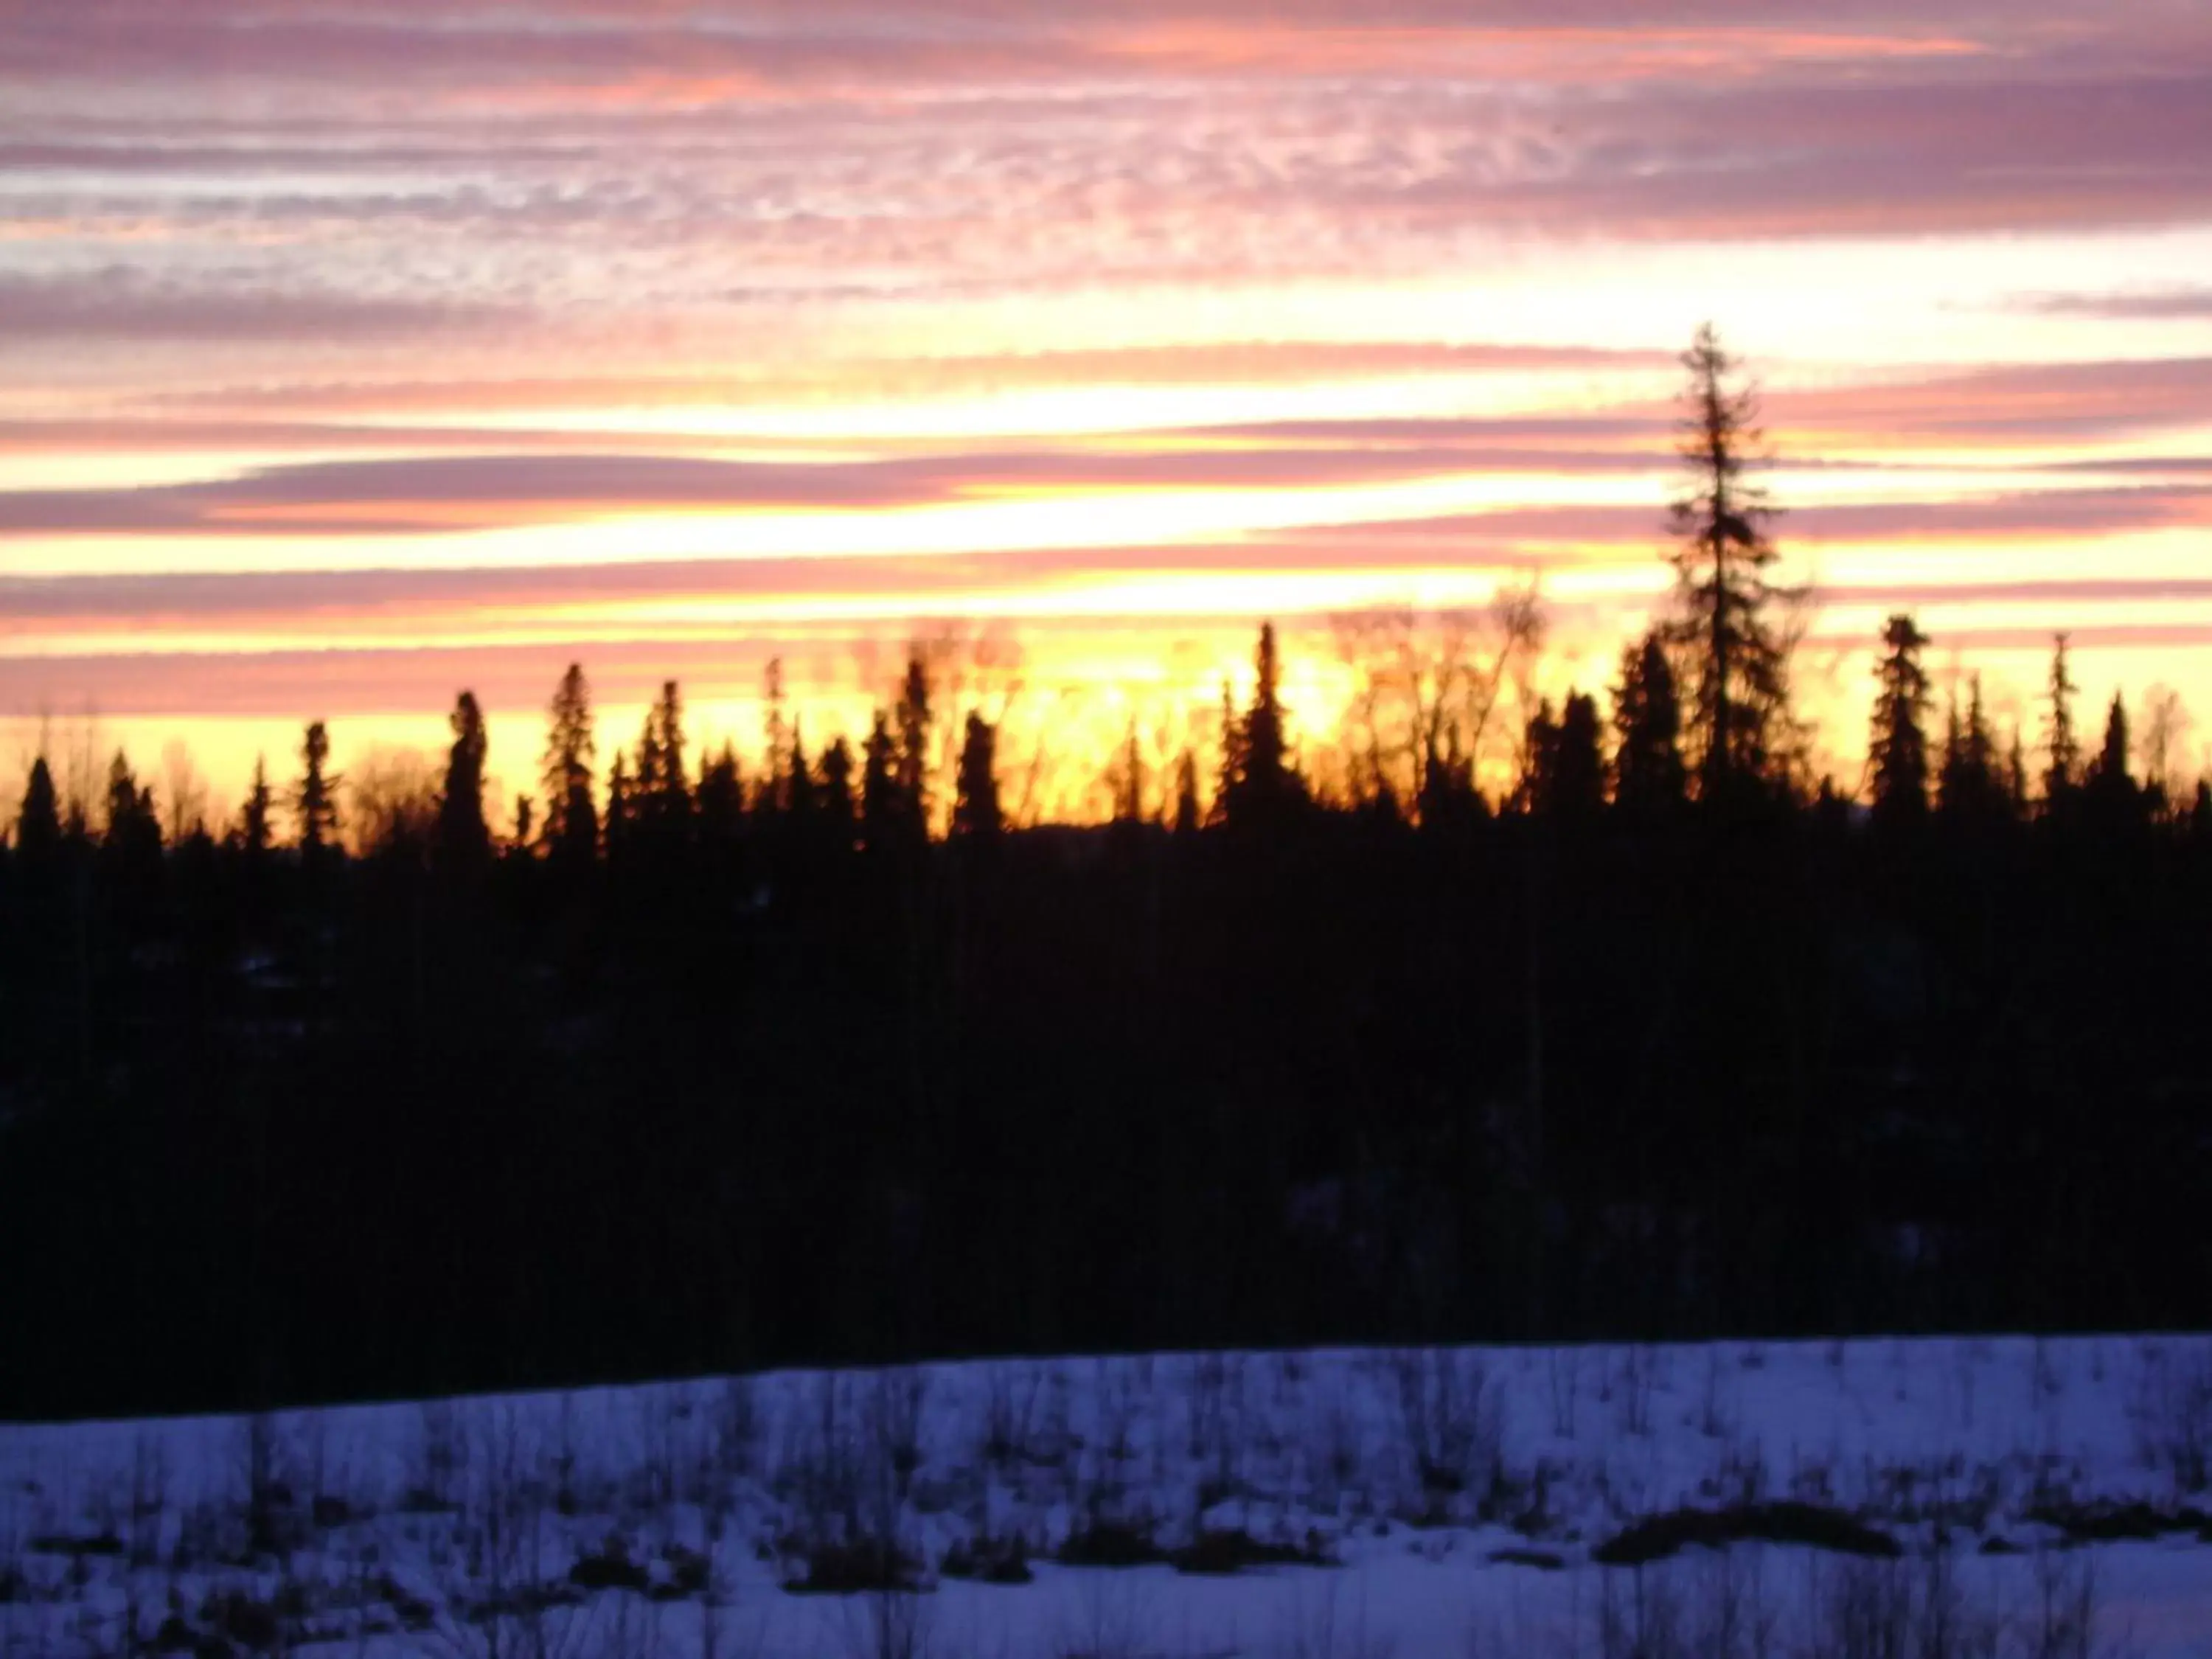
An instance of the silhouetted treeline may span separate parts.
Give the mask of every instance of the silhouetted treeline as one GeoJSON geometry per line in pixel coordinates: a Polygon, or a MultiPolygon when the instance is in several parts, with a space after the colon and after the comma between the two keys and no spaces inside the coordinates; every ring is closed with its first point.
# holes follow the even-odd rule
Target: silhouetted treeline
{"type": "MultiPolygon", "coordinates": [[[[423,832],[350,860],[333,849],[313,738],[296,793],[299,845],[270,846],[258,795],[234,836],[163,848],[149,798],[119,768],[101,833],[69,828],[38,770],[0,877],[8,1040],[0,1061],[0,1403],[16,1412],[131,1409],[525,1382],[890,1353],[1592,1333],[2202,1323],[2212,1316],[2203,1212],[2212,1068],[2201,1024],[2212,915],[2212,813],[2175,811],[2128,775],[2123,716],[2098,761],[2020,795],[1973,708],[1943,738],[1877,735],[1873,810],[1772,790],[1700,802],[1662,734],[1644,754],[1632,685],[1618,741],[1604,742],[1594,700],[1537,714],[1513,796],[1420,823],[1376,799],[1330,809],[1308,800],[1262,696],[1231,744],[1218,822],[1007,830],[996,808],[989,726],[968,722],[947,841],[930,841],[895,711],[869,739],[856,793],[835,757],[743,785],[726,755],[686,780],[672,687],[650,752],[593,834],[572,803],[541,850],[494,850],[479,808],[449,793],[423,832]]],[[[1897,627],[1884,706],[1926,702],[1897,627]]],[[[481,767],[481,720],[458,714],[453,775],[481,767]]],[[[1632,647],[1632,679],[1663,659],[1632,647]]]]}
{"type": "Polygon", "coordinates": [[[1272,629],[1216,756],[1184,755],[1156,814],[1135,784],[1110,825],[1008,827],[991,723],[967,716],[948,768],[930,674],[917,659],[859,747],[808,745],[777,698],[763,755],[695,750],[671,683],[634,744],[603,758],[580,669],[552,697],[539,807],[503,842],[487,828],[483,714],[464,693],[436,798],[385,813],[368,853],[349,856],[321,724],[224,833],[164,836],[155,796],[118,757],[101,808],[72,815],[43,759],[32,768],[0,874],[0,1413],[106,1413],[511,1386],[894,1355],[1513,1337],[2182,1325],[2212,1323],[2212,1059],[2202,1028],[2212,918],[2212,798],[2137,779],[2124,706],[2085,762],[2062,641],[2035,750],[1991,729],[1977,685],[1939,711],[1909,616],[1885,629],[1865,805],[1802,780],[1758,513],[1727,465],[1748,410],[1707,407],[1691,436],[1678,604],[1603,690],[1526,711],[1513,786],[1485,793],[1448,721],[1416,721],[1403,786],[1383,767],[1326,801],[1299,772],[1272,629]]]}

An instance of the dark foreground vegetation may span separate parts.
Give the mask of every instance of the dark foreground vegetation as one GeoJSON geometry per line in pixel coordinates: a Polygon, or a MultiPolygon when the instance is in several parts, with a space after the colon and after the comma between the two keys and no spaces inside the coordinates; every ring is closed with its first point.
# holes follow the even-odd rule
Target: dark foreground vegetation
{"type": "Polygon", "coordinates": [[[1527,711],[1517,782],[1499,799],[1476,787],[1472,702],[1442,678],[1332,801],[1307,787],[1276,697],[1273,635],[1218,756],[1187,756],[1165,804],[1096,828],[1006,826],[989,725],[972,715],[941,778],[928,674],[918,665],[858,756],[781,738],[749,780],[733,756],[691,757],[672,684],[636,746],[597,778],[587,686],[574,672],[554,700],[541,830],[496,843],[484,820],[483,720],[465,693],[438,801],[347,855],[321,726],[311,727],[294,787],[258,786],[237,825],[170,836],[120,756],[106,802],[75,814],[34,764],[0,884],[0,1413],[127,1413],[936,1354],[1524,1337],[2201,1325],[2212,1322],[2212,1058],[2203,1033],[2212,919],[2212,803],[2142,779],[2118,704],[2097,759],[2079,752],[2062,643],[2032,772],[1962,700],[1938,722],[1911,619],[1889,625],[1865,804],[1801,775],[1760,502],[1738,474],[1747,413],[1709,339],[1694,353],[1679,614],[1626,653],[1604,718],[1594,697],[1527,711]]]}

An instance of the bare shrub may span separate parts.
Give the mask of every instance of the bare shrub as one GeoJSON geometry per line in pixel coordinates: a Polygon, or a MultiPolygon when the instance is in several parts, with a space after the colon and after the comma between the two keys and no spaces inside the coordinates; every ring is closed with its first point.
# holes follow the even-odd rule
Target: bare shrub
{"type": "Polygon", "coordinates": [[[717,1396],[710,1439],[712,1476],[724,1496],[737,1484],[752,1479],[757,1471],[760,1429],[755,1386],[750,1376],[732,1376],[725,1381],[717,1396]]]}
{"type": "Polygon", "coordinates": [[[1095,1363],[1093,1388],[1094,1417],[1092,1430],[1078,1468],[1078,1505],[1095,1521],[1105,1516],[1121,1516],[1124,1511],[1124,1501],[1132,1486],[1131,1466],[1135,1459],[1139,1402],[1134,1376],[1126,1364],[1103,1358],[1095,1363]]]}
{"type": "Polygon", "coordinates": [[[660,1513],[677,1503],[684,1494],[685,1473],[696,1465],[689,1450],[696,1414],[689,1388],[680,1385],[665,1385],[641,1391],[635,1401],[641,1458],[630,1485],[629,1501],[646,1515],[660,1513]]]}
{"type": "Polygon", "coordinates": [[[1364,1462],[1364,1437],[1360,1419],[1339,1386],[1321,1397],[1310,1396],[1305,1450],[1306,1500],[1313,1510],[1334,1515],[1340,1511],[1346,1493],[1360,1488],[1364,1462]]]}
{"type": "Polygon", "coordinates": [[[1423,1493],[1425,1516],[1440,1520],[1448,1510],[1449,1498],[1479,1484],[1492,1485],[1503,1475],[1503,1395],[1488,1376],[1480,1357],[1469,1352],[1437,1350],[1400,1350],[1389,1356],[1404,1441],[1423,1493]]]}
{"type": "Polygon", "coordinates": [[[1978,1360],[1972,1346],[1969,1345],[1954,1347],[1952,1370],[1954,1385],[1959,1406],[1960,1427],[1970,1431],[1974,1425],[1976,1389],[1979,1369],[1978,1360]]]}
{"type": "Polygon", "coordinates": [[[868,1394],[868,1426],[873,1463],[879,1480],[887,1480],[902,1504],[909,1493],[913,1477],[925,1459],[922,1427],[928,1392],[928,1375],[915,1366],[885,1369],[873,1375],[868,1394]]]}
{"type": "Polygon", "coordinates": [[[1701,1433],[1710,1438],[1723,1438],[1730,1431],[1734,1419],[1726,1401],[1726,1378],[1723,1364],[1722,1350],[1718,1344],[1707,1344],[1705,1352],[1705,1364],[1699,1405],[1698,1426],[1701,1433]]]}
{"type": "Polygon", "coordinates": [[[466,1462],[466,1448],[459,1407],[451,1401],[425,1401],[418,1409],[405,1499],[406,1507],[420,1512],[449,1512],[457,1508],[457,1484],[466,1462]]]}
{"type": "Polygon", "coordinates": [[[554,1486],[553,1500],[557,1512],[563,1516],[574,1516],[581,1505],[577,1486],[578,1467],[575,1449],[574,1405],[573,1394],[565,1390],[558,1396],[556,1421],[556,1444],[550,1471],[554,1486]]]}
{"type": "Polygon", "coordinates": [[[804,1540],[817,1544],[837,1541],[859,1530],[861,1479],[850,1397],[851,1380],[825,1371],[811,1379],[787,1427],[782,1481],[791,1490],[804,1540]]]}
{"type": "Polygon", "coordinates": [[[1582,1349],[1572,1346],[1554,1346],[1547,1351],[1546,1362],[1547,1389],[1551,1412],[1552,1433],[1559,1439],[1572,1439],[1576,1435],[1577,1407],[1581,1387],[1582,1349]]]}
{"type": "Polygon", "coordinates": [[[2057,1399],[2062,1390],[2063,1384],[2049,1341],[2045,1336],[2039,1334],[2033,1339],[2029,1377],[2029,1406],[2031,1412],[2039,1411],[2057,1399]]]}
{"type": "Polygon", "coordinates": [[[18,1484],[10,1480],[0,1486],[0,1655],[10,1659],[21,1651],[33,1587],[24,1563],[24,1540],[17,1509],[18,1484]]]}
{"type": "Polygon", "coordinates": [[[6,1492],[6,1506],[0,1509],[0,1610],[9,1607],[21,1598],[28,1586],[22,1564],[23,1539],[18,1521],[14,1492],[6,1492]]]}
{"type": "Polygon", "coordinates": [[[999,1362],[985,1366],[983,1418],[978,1450],[984,1465],[1002,1474],[1029,1455],[1031,1429],[1044,1377],[1041,1367],[1023,1362],[999,1362]]]}
{"type": "MultiPolygon", "coordinates": [[[[167,1508],[168,1465],[165,1441],[155,1435],[142,1431],[133,1439],[130,1504],[130,1564],[135,1570],[152,1567],[159,1562],[162,1524],[167,1508]]],[[[0,1562],[0,1578],[5,1577],[5,1562],[0,1562]]],[[[0,1592],[0,1601],[7,1598],[0,1592]]]]}
{"type": "Polygon", "coordinates": [[[927,1376],[913,1368],[895,1368],[857,1378],[825,1372],[812,1382],[795,1419],[782,1481],[791,1491],[797,1510],[797,1529],[785,1539],[785,1555],[799,1559],[786,1569],[787,1589],[835,1593],[901,1592],[915,1588],[920,1558],[906,1536],[907,1490],[921,1455],[921,1417],[927,1396],[927,1376]]]}
{"type": "Polygon", "coordinates": [[[1615,1407],[1616,1425],[1620,1433],[1640,1437],[1648,1437],[1651,1433],[1653,1397],[1657,1385],[1657,1357],[1649,1344],[1632,1344],[1622,1348],[1607,1391],[1615,1407]]]}
{"type": "Polygon", "coordinates": [[[2197,1344],[2179,1353],[2162,1344],[2146,1344],[2141,1352],[2138,1369],[2127,1407],[2139,1461],[2146,1468],[2167,1472],[2179,1494],[2197,1494],[2212,1485],[2212,1355],[2197,1344]]]}
{"type": "Polygon", "coordinates": [[[274,1415],[258,1412],[243,1419],[236,1431],[236,1458],[243,1493],[243,1511],[246,1524],[246,1551],[255,1557],[274,1557],[289,1549],[292,1540],[287,1522],[292,1498],[283,1460],[284,1449],[274,1415]]]}
{"type": "Polygon", "coordinates": [[[1200,1512],[1233,1495],[1240,1488],[1245,1407],[1245,1372],[1243,1355],[1208,1352],[1193,1359],[1186,1389],[1187,1450],[1191,1462],[1198,1466],[1200,1486],[1197,1505],[1200,1512]]]}
{"type": "Polygon", "coordinates": [[[552,1574],[554,1536],[549,1520],[545,1458],[520,1407],[501,1401],[467,1413],[450,1407],[435,1431],[455,1438],[448,1501],[453,1504],[453,1547],[440,1571],[433,1617],[422,1636],[423,1645],[455,1659],[562,1659],[601,1650],[582,1589],[552,1574]]]}

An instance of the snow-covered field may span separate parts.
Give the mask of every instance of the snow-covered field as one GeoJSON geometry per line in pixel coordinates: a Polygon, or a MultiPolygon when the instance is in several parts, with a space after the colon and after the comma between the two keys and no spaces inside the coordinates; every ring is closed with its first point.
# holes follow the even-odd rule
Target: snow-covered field
{"type": "Polygon", "coordinates": [[[1672,1656],[2212,1655],[2212,1339],[2114,1337],[1224,1355],[991,1362],[168,1422],[0,1427],[0,1655],[314,1650],[362,1654],[868,1656],[1341,1659],[1567,1654],[1672,1656]]]}

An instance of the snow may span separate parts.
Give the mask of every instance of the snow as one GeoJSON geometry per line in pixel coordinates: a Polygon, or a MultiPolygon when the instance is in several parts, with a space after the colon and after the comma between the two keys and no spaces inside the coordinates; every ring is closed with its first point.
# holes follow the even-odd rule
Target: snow
{"type": "Polygon", "coordinates": [[[1163,1356],[978,1362],[212,1419],[0,1427],[0,1653],[118,1653],[127,1629],[338,1653],[822,1654],[1425,1659],[1429,1656],[1626,1652],[1640,1613],[1645,1651],[1809,1653],[1851,1597],[1948,1598],[2004,1652],[2212,1653],[2212,1545],[2199,1540],[2212,1437],[2212,1339],[2143,1336],[1163,1356]],[[1851,1515],[1897,1542],[1894,1562],[1784,1542],[1692,1549],[1644,1569],[1596,1565],[1591,1553],[1639,1517],[1787,1500],[1851,1515]],[[1122,1568],[1062,1566],[1049,1559],[1073,1532],[1101,1523],[1173,1551],[1228,1529],[1333,1561],[1201,1576],[1165,1562],[1122,1568]],[[829,1543],[890,1538],[913,1562],[919,1595],[796,1594],[786,1588],[829,1543]],[[939,1571],[955,1545],[1000,1548],[1020,1537],[1034,1573],[1023,1585],[962,1582],[939,1571]],[[2169,1529],[2125,1541],[2081,1543],[2081,1517],[2127,1503],[2169,1529]],[[2087,1597],[2096,1639],[2077,1649],[2045,1639],[2087,1597]],[[572,1589],[580,1559],[633,1589],[572,1589]]]}

